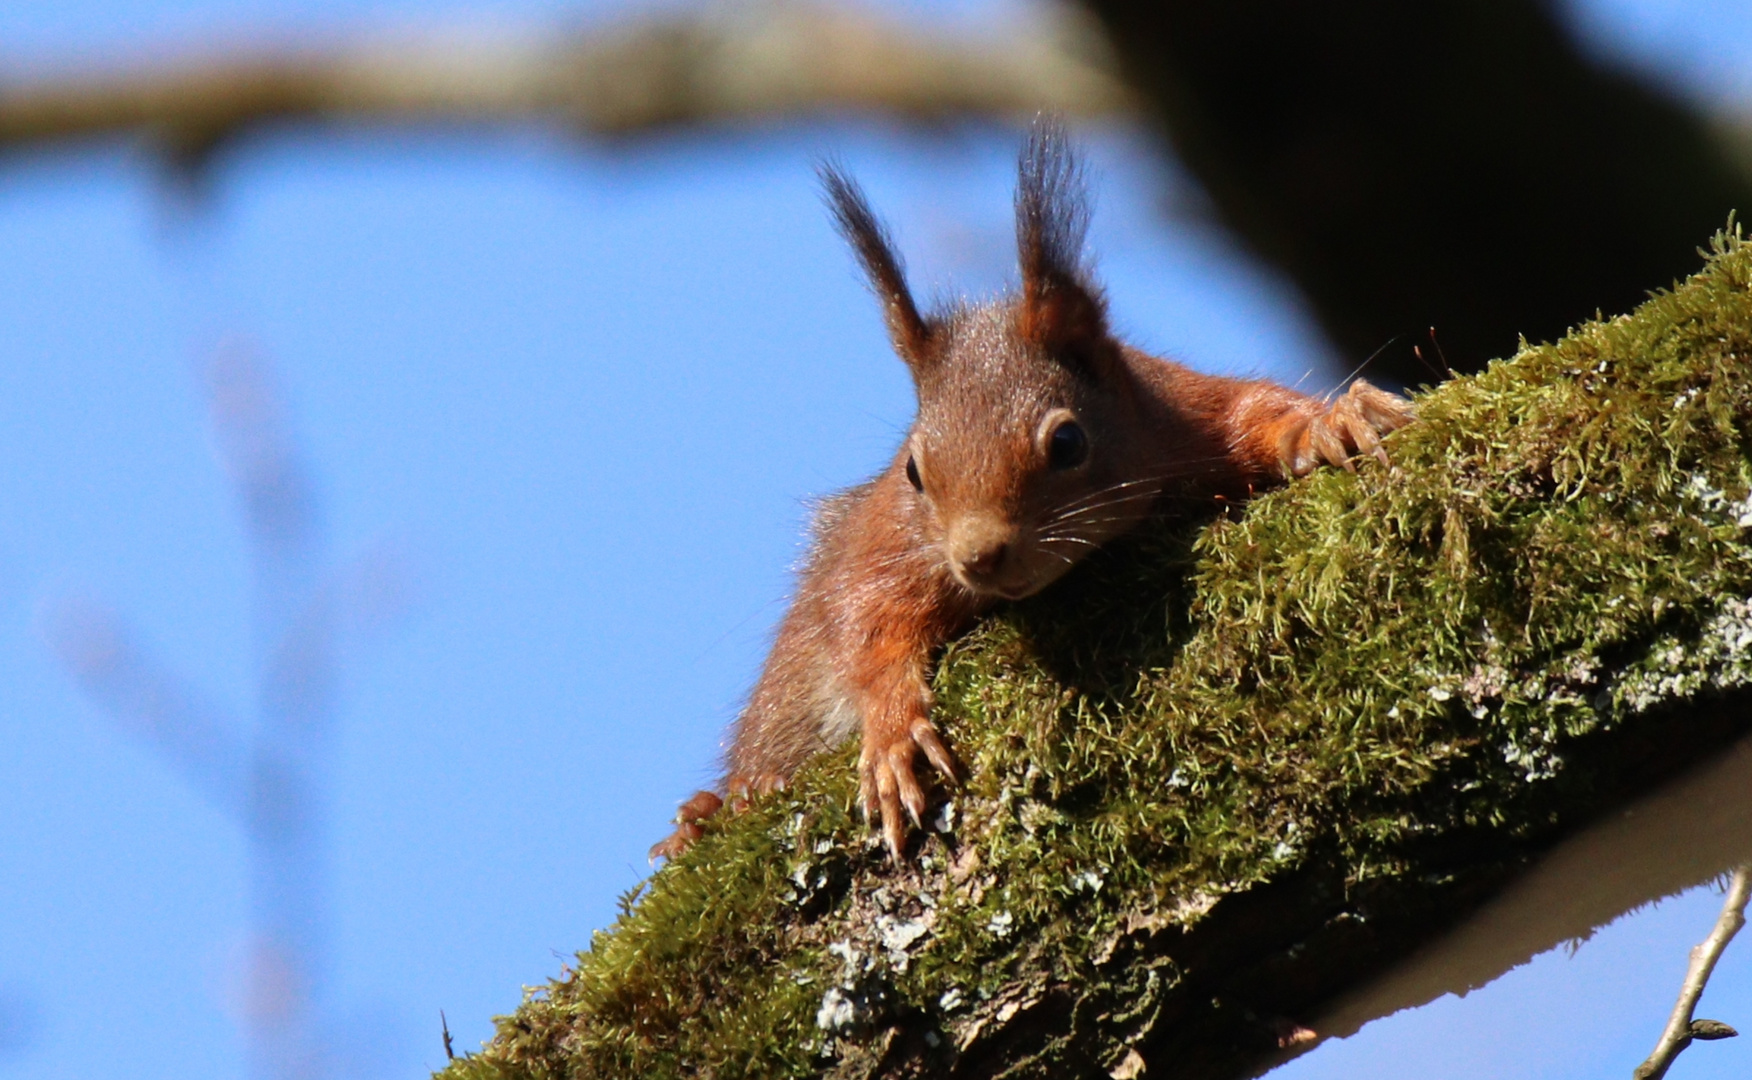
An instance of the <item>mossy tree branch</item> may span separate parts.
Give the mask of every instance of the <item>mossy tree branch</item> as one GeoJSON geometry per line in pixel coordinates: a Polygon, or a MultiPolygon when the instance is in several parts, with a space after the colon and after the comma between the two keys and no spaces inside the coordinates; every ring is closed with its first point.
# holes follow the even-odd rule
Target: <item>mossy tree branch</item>
{"type": "Polygon", "coordinates": [[[1390,440],[1395,467],[1317,474],[1208,527],[1163,526],[1098,556],[1047,594],[1001,613],[950,647],[937,672],[938,716],[970,775],[903,868],[891,867],[856,816],[850,751],[816,761],[788,794],[762,799],[655,874],[570,971],[529,997],[482,1052],[451,1064],[445,1080],[492,1077],[1243,1076],[1384,1012],[1474,984],[1653,897],[1708,879],[1752,852],[1745,797],[1752,753],[1729,750],[1752,722],[1752,246],[1724,236],[1703,272],[1627,316],[1594,323],[1422,397],[1419,421],[1390,440]],[[1664,783],[1714,761],[1705,789],[1659,793],[1664,783]],[[1680,811],[1620,814],[1652,791],[1680,811]],[[1529,933],[1527,910],[1552,916],[1529,933]]]}

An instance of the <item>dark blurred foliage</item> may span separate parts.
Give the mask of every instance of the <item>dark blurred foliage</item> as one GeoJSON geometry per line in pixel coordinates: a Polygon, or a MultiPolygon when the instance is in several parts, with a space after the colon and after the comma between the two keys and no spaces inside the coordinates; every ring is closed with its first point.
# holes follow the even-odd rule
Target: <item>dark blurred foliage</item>
{"type": "Polygon", "coordinates": [[[1702,264],[1696,249],[1736,210],[1752,209],[1752,179],[1739,170],[1703,115],[1661,88],[1584,56],[1552,4],[1531,0],[1167,0],[1084,0],[1109,30],[1125,71],[1186,163],[1205,185],[1220,215],[1257,253],[1286,271],[1309,297],[1321,323],[1351,363],[1382,350],[1369,371],[1410,386],[1432,380],[1440,363],[1429,341],[1431,327],[1454,371],[1470,371],[1516,347],[1517,335],[1547,341],[1596,311],[1621,312],[1702,264]]]}

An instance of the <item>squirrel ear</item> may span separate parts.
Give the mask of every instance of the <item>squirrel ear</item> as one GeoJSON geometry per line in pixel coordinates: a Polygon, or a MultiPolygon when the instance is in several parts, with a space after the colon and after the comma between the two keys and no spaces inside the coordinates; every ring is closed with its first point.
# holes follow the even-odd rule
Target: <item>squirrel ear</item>
{"type": "Polygon", "coordinates": [[[838,229],[852,246],[884,308],[884,316],[895,350],[916,374],[926,365],[931,349],[932,327],[920,314],[908,288],[901,261],[884,226],[871,209],[860,186],[833,163],[823,163],[818,169],[825,196],[838,229]]]}
{"type": "Polygon", "coordinates": [[[1016,201],[1017,235],[1022,283],[1019,329],[1024,339],[1049,348],[1102,339],[1106,337],[1105,304],[1099,288],[1090,281],[1081,255],[1088,222],[1088,206],[1080,162],[1070,147],[1061,123],[1044,115],[1034,123],[1020,157],[1016,201]]]}

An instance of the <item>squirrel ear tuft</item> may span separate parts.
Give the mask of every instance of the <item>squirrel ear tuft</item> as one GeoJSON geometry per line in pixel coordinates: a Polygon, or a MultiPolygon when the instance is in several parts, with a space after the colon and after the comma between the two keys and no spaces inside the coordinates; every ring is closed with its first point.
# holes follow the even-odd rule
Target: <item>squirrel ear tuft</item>
{"type": "Polygon", "coordinates": [[[920,314],[907,285],[902,263],[883,224],[873,213],[860,186],[836,164],[829,162],[817,167],[825,197],[839,231],[852,246],[883,306],[885,319],[893,345],[903,361],[917,374],[933,354],[931,326],[920,314]]]}
{"type": "Polygon", "coordinates": [[[1062,124],[1044,114],[1034,122],[1020,157],[1016,202],[1017,236],[1022,283],[1019,329],[1024,339],[1052,348],[1106,337],[1105,306],[1100,290],[1090,281],[1082,257],[1089,214],[1081,164],[1070,146],[1062,124]]]}

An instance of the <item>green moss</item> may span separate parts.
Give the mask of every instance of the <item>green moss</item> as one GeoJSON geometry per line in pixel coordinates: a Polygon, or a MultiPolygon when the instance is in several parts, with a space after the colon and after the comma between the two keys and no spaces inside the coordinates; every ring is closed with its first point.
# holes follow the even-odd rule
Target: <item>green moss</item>
{"type": "Polygon", "coordinates": [[[937,670],[938,719],[971,778],[906,869],[891,868],[855,816],[851,750],[820,759],[788,791],[724,822],[683,858],[657,872],[563,977],[531,995],[480,1054],[456,1061],[443,1077],[773,1077],[929,1072],[957,1060],[962,1072],[1076,1075],[1105,1069],[1133,1050],[1175,1061],[1179,1075],[1231,1075],[1264,1059],[1280,1018],[1305,1016],[1464,913],[1558,838],[1740,732],[1736,719],[1701,726],[1666,707],[1752,682],[1752,475],[1745,429],[1752,410],[1752,246],[1723,234],[1703,272],[1628,316],[1595,322],[1419,398],[1419,421],[1389,440],[1395,467],[1326,472],[1256,500],[1241,516],[1200,527],[1164,524],[1097,556],[1046,595],[998,614],[948,649],[937,670]],[[1663,756],[1645,753],[1647,735],[1693,725],[1663,756]]]}

